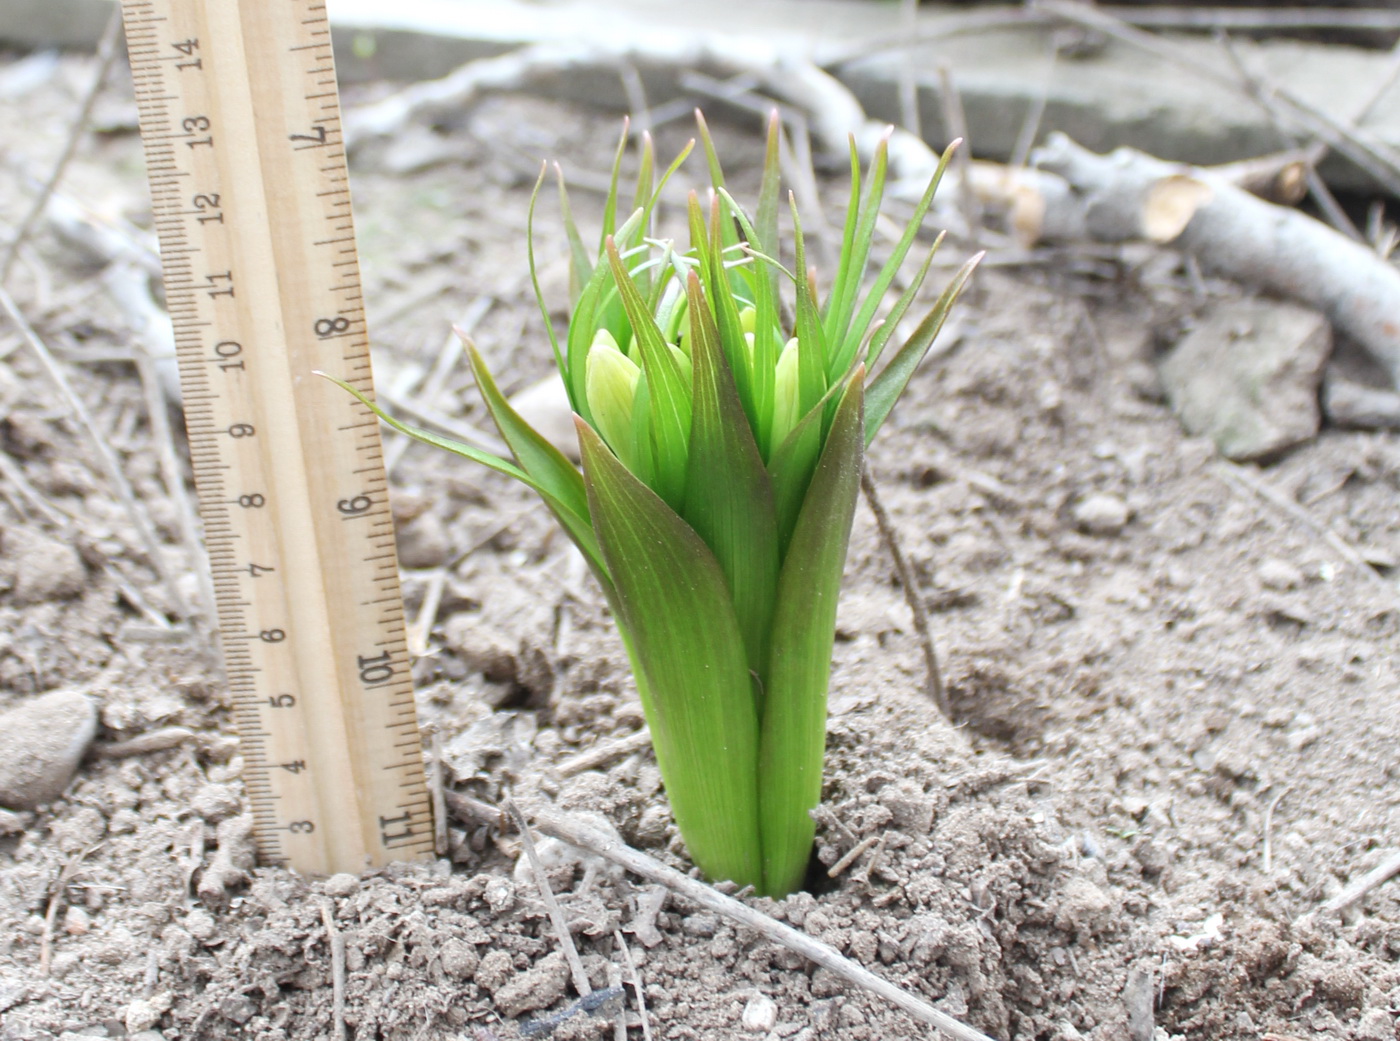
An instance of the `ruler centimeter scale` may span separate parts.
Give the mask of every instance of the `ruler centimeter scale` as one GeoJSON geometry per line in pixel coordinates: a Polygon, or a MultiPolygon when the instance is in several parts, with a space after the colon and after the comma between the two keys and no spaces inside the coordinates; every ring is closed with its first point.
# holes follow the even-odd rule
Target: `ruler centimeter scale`
{"type": "Polygon", "coordinates": [[[189,442],[212,571],[219,627],[261,860],[309,873],[349,872],[433,854],[432,810],[423,771],[392,523],[377,419],[361,404],[314,372],[323,369],[370,395],[373,387],[326,5],[308,0],[121,0],[180,372],[189,442]]]}

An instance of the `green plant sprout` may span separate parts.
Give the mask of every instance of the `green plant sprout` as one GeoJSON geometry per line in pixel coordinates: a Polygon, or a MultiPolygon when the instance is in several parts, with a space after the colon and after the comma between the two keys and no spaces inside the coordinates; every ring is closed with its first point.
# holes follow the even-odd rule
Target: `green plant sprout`
{"type": "Polygon", "coordinates": [[[554,335],[536,273],[532,221],[544,173],[531,200],[528,235],[530,274],[577,425],[582,472],[510,407],[474,346],[467,343],[476,381],[514,462],[393,420],[367,401],[394,428],[510,475],[537,492],[584,556],[606,595],[628,653],[672,810],[690,855],[706,875],[780,898],[802,886],[815,837],[811,812],[819,802],[837,602],[865,452],[929,348],[981,256],[970,259],[872,378],[929,271],[938,241],[881,321],[876,315],[923,222],[954,146],[948,148],[896,246],[863,294],[888,165],[887,139],[877,147],[861,191],[861,166],[851,143],[851,186],[838,262],[829,288],[820,299],[792,197],[792,269],[783,267],[779,223],[779,121],[772,115],[756,211],[746,211],[729,195],[707,126],[697,112],[712,188],[704,201],[693,191],[688,199],[689,248],[653,236],[659,191],[690,153],[693,141],[658,179],[652,142],[644,136],[631,215],[619,221],[619,183],[627,130],[615,158],[596,263],[581,241],[561,175],[560,197],[571,258],[571,317],[563,340],[554,335]]]}

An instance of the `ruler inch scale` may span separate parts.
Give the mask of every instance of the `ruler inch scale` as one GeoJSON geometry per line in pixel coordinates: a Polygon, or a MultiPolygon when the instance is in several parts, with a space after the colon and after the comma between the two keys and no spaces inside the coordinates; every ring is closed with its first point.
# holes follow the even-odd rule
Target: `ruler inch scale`
{"type": "Polygon", "coordinates": [[[435,832],[422,763],[387,481],[376,419],[362,404],[313,373],[320,369],[372,394],[368,346],[328,21],[324,4],[311,0],[120,0],[184,395],[187,432],[213,578],[220,635],[260,860],[311,874],[351,872],[433,855],[435,832]]]}

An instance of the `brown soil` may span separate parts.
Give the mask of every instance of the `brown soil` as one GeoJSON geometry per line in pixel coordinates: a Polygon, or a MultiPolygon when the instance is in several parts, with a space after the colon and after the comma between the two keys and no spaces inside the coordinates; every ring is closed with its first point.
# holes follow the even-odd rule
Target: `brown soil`
{"type": "MultiPolygon", "coordinates": [[[[1321,901],[1378,864],[1400,831],[1395,564],[1400,558],[1400,443],[1395,436],[1333,431],[1243,481],[1182,432],[1151,391],[1153,342],[1231,287],[1191,282],[1167,253],[1128,252],[984,269],[960,316],[961,349],[923,369],[871,454],[872,469],[929,604],[956,722],[931,707],[908,611],[868,512],[858,514],[837,647],[819,864],[830,865],[869,835],[880,841],[814,893],[754,903],[998,1038],[1026,1041],[1289,1038],[1394,1041],[1400,1001],[1400,886],[1384,885],[1344,916],[1319,914],[1321,901]],[[1278,490],[1373,563],[1351,563],[1313,528],[1250,489],[1253,480],[1278,490]]],[[[161,629],[133,601],[170,611],[121,506],[32,356],[8,325],[0,329],[0,444],[35,492],[0,479],[0,711],[53,688],[81,688],[101,701],[100,738],[63,797],[35,811],[0,815],[0,1039],[83,1037],[322,1039],[334,1036],[326,908],[346,941],[346,1023],[358,1041],[516,1038],[535,1017],[558,1016],[576,996],[515,838],[473,821],[452,821],[450,858],[352,880],[237,868],[247,849],[236,735],[207,637],[161,629]],[[123,759],[103,755],[110,744],[171,724],[195,731],[192,743],[123,759]],[[33,571],[68,541],[82,582],[38,582],[33,571]],[[44,517],[40,500],[74,518],[67,530],[44,517]]],[[[638,729],[641,714],[604,606],[569,546],[523,488],[418,445],[390,445],[411,618],[434,581],[445,582],[427,653],[417,664],[422,719],[441,749],[449,786],[491,802],[505,790],[605,816],[629,843],[685,867],[649,752],[563,778],[561,761],[638,729]]],[[[505,98],[473,108],[450,133],[412,132],[359,165],[354,183],[380,386],[405,392],[430,371],[454,320],[478,313],[477,338],[509,392],[545,374],[550,358],[524,274],[522,216],[539,156],[559,157],[574,176],[576,212],[593,211],[615,119],[550,103],[505,98]]],[[[743,1010],[761,994],[777,1005],[768,1039],[892,1039],[932,1036],[900,1013],[763,940],[624,876],[555,846],[549,869],[596,987],[627,971],[613,939],[620,926],[642,978],[653,1037],[741,1038],[743,1010]]],[[[192,598],[199,592],[158,467],[125,320],[88,257],[44,228],[8,283],[115,445],[192,598]]],[[[59,150],[92,61],[0,62],[0,223],[13,228],[59,150]]],[[[99,212],[150,225],[133,106],[121,85],[110,90],[63,188],[99,212]]],[[[455,370],[430,404],[483,425],[468,374],[455,370]]],[[[753,180],[758,137],[726,127],[721,147],[741,188],[753,180]]],[[[555,1038],[613,1037],[616,1006],[560,1019],[555,1038]]],[[[547,292],[564,301],[562,255],[547,249],[547,292]]],[[[637,1002],[628,990],[626,1036],[641,1037],[637,1002]]],[[[663,153],[685,133],[665,128],[663,153]]]]}

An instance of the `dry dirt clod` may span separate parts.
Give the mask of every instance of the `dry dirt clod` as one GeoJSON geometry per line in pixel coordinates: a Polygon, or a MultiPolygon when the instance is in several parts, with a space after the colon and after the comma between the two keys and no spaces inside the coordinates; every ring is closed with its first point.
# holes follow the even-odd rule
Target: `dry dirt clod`
{"type": "Polygon", "coordinates": [[[59,797],[67,787],[96,733],[97,715],[95,704],[84,694],[74,690],[60,690],[41,695],[0,715],[0,805],[17,810],[30,809],[59,797]]]}
{"type": "Polygon", "coordinates": [[[9,595],[14,602],[21,605],[37,604],[45,601],[72,598],[81,593],[88,583],[87,571],[77,550],[73,545],[53,539],[41,533],[25,528],[11,527],[0,530],[0,548],[3,558],[13,566],[13,587],[9,595]]]}
{"type": "Polygon", "coordinates": [[[497,989],[493,995],[494,1004],[501,1015],[507,1018],[514,1018],[525,1012],[546,1009],[564,997],[569,977],[569,970],[564,956],[556,951],[536,962],[532,968],[515,976],[497,989]]]}

